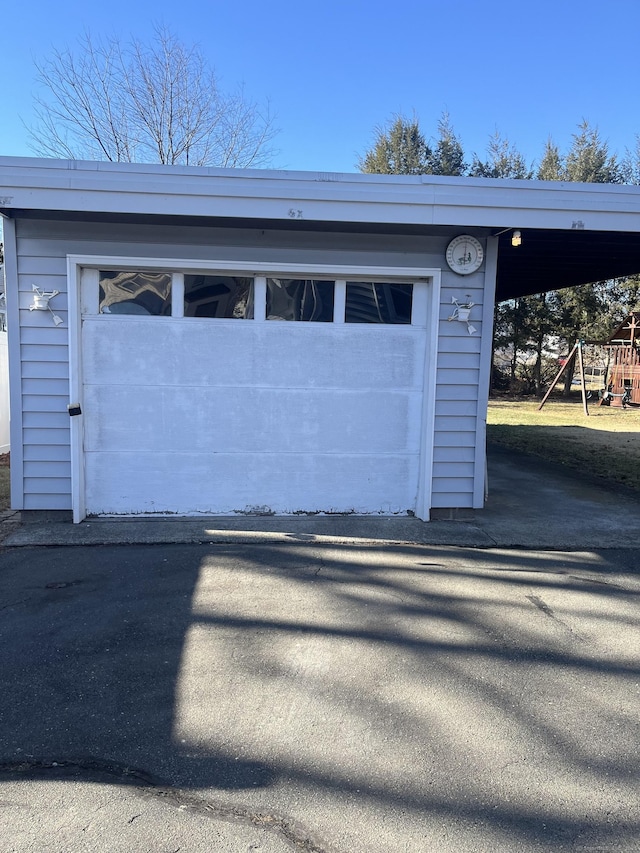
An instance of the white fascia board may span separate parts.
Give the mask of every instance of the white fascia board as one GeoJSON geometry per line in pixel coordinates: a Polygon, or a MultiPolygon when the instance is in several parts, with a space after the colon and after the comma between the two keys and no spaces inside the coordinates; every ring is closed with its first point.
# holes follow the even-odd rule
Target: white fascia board
{"type": "MultiPolygon", "coordinates": [[[[49,211],[74,211],[140,215],[155,214],[190,217],[265,219],[284,222],[295,221],[386,223],[411,224],[432,224],[434,217],[434,206],[374,200],[313,199],[300,192],[265,198],[239,192],[229,195],[205,194],[192,195],[144,190],[122,192],[103,190],[94,191],[83,189],[45,189],[25,191],[20,188],[12,189],[12,207],[18,209],[49,211]]],[[[0,194],[7,191],[0,185],[0,194]]]]}
{"type": "Polygon", "coordinates": [[[479,227],[525,227],[564,230],[578,227],[582,230],[640,231],[640,187],[634,186],[516,181],[488,181],[484,187],[462,185],[444,188],[436,194],[434,224],[475,225],[479,227]]]}
{"type": "Polygon", "coordinates": [[[561,208],[524,209],[475,207],[436,207],[432,224],[439,225],[501,229],[516,228],[523,229],[574,230],[628,232],[640,232],[640,210],[636,212],[613,210],[591,210],[577,205],[580,199],[576,198],[576,206],[561,208]]]}
{"type": "Polygon", "coordinates": [[[273,171],[186,169],[180,167],[140,166],[132,164],[86,164],[90,166],[110,166],[109,170],[77,167],[65,170],[60,168],[46,169],[41,164],[54,161],[35,160],[33,169],[23,164],[14,167],[10,158],[0,158],[0,207],[52,210],[101,210],[127,212],[164,212],[191,215],[234,215],[237,208],[244,214],[248,205],[251,216],[264,216],[263,209],[256,213],[253,204],[267,203],[283,218],[296,218],[301,203],[317,203],[322,206],[346,204],[406,205],[420,207],[433,200],[433,194],[421,184],[420,179],[392,176],[345,175],[327,178],[318,173],[293,173],[273,171]],[[158,199],[170,200],[171,208],[163,211],[158,199]],[[230,204],[235,205],[233,214],[228,212],[230,204]],[[379,180],[391,177],[393,181],[379,180]]]}
{"type": "Polygon", "coordinates": [[[0,158],[0,210],[17,209],[145,214],[256,219],[434,225],[493,228],[504,227],[632,231],[640,231],[640,188],[627,186],[440,177],[337,174],[175,167],[151,165],[77,162],[19,158],[0,158]]]}

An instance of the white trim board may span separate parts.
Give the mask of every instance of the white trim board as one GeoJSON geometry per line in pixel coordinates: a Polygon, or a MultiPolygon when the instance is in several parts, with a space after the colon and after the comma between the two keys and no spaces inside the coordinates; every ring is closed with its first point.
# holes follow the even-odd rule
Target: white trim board
{"type": "Polygon", "coordinates": [[[21,356],[21,335],[19,307],[16,232],[15,223],[12,219],[3,219],[3,225],[5,261],[4,265],[6,294],[10,396],[10,433],[11,455],[10,477],[11,489],[11,509],[20,510],[24,508],[24,467],[21,356]]]}
{"type": "Polygon", "coordinates": [[[145,258],[125,256],[93,255],[83,255],[71,254],[67,256],[68,262],[87,268],[101,268],[134,270],[147,268],[162,269],[173,272],[186,273],[193,271],[233,271],[240,274],[259,275],[273,275],[285,273],[304,276],[311,275],[336,277],[343,276],[347,278],[367,276],[378,278],[407,279],[414,281],[428,281],[441,270],[412,267],[369,265],[266,263],[243,259],[235,260],[165,258],[161,257],[145,258]]]}

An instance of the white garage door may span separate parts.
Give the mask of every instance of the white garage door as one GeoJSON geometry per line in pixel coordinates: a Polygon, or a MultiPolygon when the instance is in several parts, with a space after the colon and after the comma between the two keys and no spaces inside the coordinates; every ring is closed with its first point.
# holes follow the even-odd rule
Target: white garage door
{"type": "Polygon", "coordinates": [[[415,511],[420,479],[426,347],[427,283],[395,280],[245,276],[225,272],[182,274],[101,270],[96,310],[83,314],[81,341],[84,482],[86,514],[119,514],[402,513],[415,511]]]}

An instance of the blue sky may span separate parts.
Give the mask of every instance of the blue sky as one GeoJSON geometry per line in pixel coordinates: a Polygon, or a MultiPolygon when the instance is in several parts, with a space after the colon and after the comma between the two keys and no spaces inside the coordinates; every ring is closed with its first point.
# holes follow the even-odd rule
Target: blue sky
{"type": "Polygon", "coordinates": [[[104,4],[73,0],[6,3],[0,18],[2,53],[0,155],[32,155],[23,122],[30,124],[35,57],[47,55],[53,46],[73,45],[86,28],[94,34],[147,35],[155,22],[168,26],[183,42],[198,44],[228,88],[243,81],[247,95],[259,102],[269,100],[279,128],[275,167],[324,171],[357,171],[357,160],[372,141],[374,128],[397,114],[416,115],[426,136],[435,135],[439,116],[446,110],[470,160],[474,152],[483,157],[489,136],[498,130],[531,161],[539,158],[548,135],[565,151],[582,118],[590,121],[618,155],[633,147],[640,130],[640,0],[522,0],[506,4],[491,4],[477,0],[387,0],[297,0],[237,0],[233,2],[114,0],[104,4]]]}

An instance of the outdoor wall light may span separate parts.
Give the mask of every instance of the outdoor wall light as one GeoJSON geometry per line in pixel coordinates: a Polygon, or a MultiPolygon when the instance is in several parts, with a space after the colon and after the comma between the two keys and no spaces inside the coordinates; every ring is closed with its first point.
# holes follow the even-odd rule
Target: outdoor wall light
{"type": "Polygon", "coordinates": [[[515,230],[512,235],[511,241],[512,247],[520,247],[522,240],[521,232],[519,230],[515,230]]]}
{"type": "Polygon", "coordinates": [[[50,312],[55,325],[57,326],[63,323],[63,319],[54,313],[49,304],[50,299],[60,294],[60,292],[56,290],[49,292],[42,291],[34,284],[32,284],[33,293],[34,291],[33,301],[29,308],[30,311],[37,310],[42,310],[50,312]]]}

